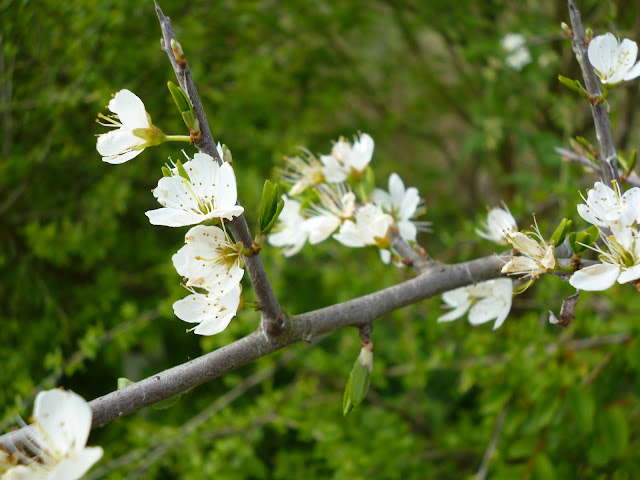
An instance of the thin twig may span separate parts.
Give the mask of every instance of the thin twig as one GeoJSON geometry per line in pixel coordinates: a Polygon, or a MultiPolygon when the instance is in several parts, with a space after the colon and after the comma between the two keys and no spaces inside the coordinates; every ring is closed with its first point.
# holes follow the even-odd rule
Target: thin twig
{"type": "MultiPolygon", "coordinates": [[[[588,157],[561,147],[554,147],[554,151],[562,156],[566,161],[578,163],[596,172],[601,172],[601,168],[588,157]]],[[[630,185],[636,187],[640,187],[640,178],[633,173],[626,178],[625,182],[630,185]]]]}
{"type": "Polygon", "coordinates": [[[507,402],[503,407],[496,420],[491,438],[483,456],[480,466],[473,480],[485,480],[491,460],[495,452],[500,434],[505,421],[510,402],[507,402]]]}
{"type": "Polygon", "coordinates": [[[619,181],[619,176],[617,168],[617,156],[613,141],[609,119],[604,103],[599,101],[601,93],[597,77],[593,68],[588,59],[586,39],[579,12],[576,8],[572,0],[568,0],[569,15],[573,32],[572,43],[574,51],[578,59],[587,91],[591,98],[591,110],[594,122],[602,166],[601,169],[604,182],[609,185],[613,179],[619,181]]]}
{"type": "MultiPolygon", "coordinates": [[[[155,7],[163,35],[162,45],[170,60],[180,86],[187,94],[192,104],[200,126],[202,137],[195,145],[199,150],[215,158],[219,162],[223,161],[218,154],[215,141],[210,131],[204,109],[188,66],[186,59],[179,64],[176,60],[171,44],[172,40],[177,41],[173,31],[170,18],[164,15],[158,3],[154,0],[155,7]]],[[[257,299],[260,305],[261,317],[261,328],[266,337],[277,336],[283,333],[286,327],[284,323],[279,304],[263,265],[261,258],[258,253],[248,256],[244,256],[244,262],[257,299]]],[[[239,216],[227,224],[236,241],[241,241],[247,249],[252,245],[253,239],[244,216],[239,216]]]]}

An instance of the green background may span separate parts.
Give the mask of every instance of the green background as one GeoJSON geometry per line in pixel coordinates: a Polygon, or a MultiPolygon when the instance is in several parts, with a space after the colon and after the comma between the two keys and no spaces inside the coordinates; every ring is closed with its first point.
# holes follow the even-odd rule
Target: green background
{"type": "MultiPolygon", "coordinates": [[[[345,419],[342,415],[342,393],[360,345],[356,330],[337,331],[313,345],[296,345],[187,393],[169,410],[146,409],[93,432],[88,443],[105,447],[105,456],[86,478],[241,479],[473,478],[493,436],[496,443],[487,478],[502,479],[640,478],[638,295],[631,285],[617,286],[605,293],[583,293],[572,328],[548,325],[547,317],[574,289],[550,276],[515,298],[511,315],[496,333],[489,324],[474,329],[463,318],[450,324],[435,323],[442,310],[438,297],[378,319],[373,332],[374,366],[369,397],[345,419]]],[[[252,226],[264,178],[277,179],[277,168],[301,146],[327,154],[334,139],[367,131],[377,143],[372,165],[381,188],[393,170],[422,193],[435,232],[420,236],[421,245],[437,260],[455,262],[493,253],[495,247],[473,234],[486,209],[505,199],[523,229],[529,227],[533,212],[546,236],[565,215],[585,229],[574,207],[597,176],[564,162],[552,150],[577,134],[595,141],[588,105],[558,84],[557,75],[579,78],[577,62],[558,24],[569,19],[563,2],[454,1],[209,1],[162,2],[186,54],[214,134],[232,150],[241,200],[252,226]],[[501,38],[511,31],[525,34],[534,61],[518,73],[505,66],[501,38]]],[[[150,1],[0,1],[0,418],[3,431],[15,423],[16,412],[28,419],[35,392],[56,386],[70,388],[90,400],[115,389],[118,376],[137,380],[225,345],[255,329],[260,317],[251,310],[242,311],[222,334],[207,338],[184,333],[188,326],[173,316],[171,304],[186,294],[170,261],[187,230],[151,226],[143,212],[158,206],[151,192],[168,157],[182,158],[177,143],[154,147],[120,167],[103,163],[95,150],[95,134],[106,131],[94,121],[116,91],[127,87],[142,98],[155,124],[168,134],[186,133],[165,85],[174,75],[159,45],[160,30],[150,1]]],[[[264,261],[282,305],[294,314],[366,294],[412,276],[411,272],[381,265],[376,249],[349,249],[329,240],[286,260],[273,248],[263,250],[264,261]]],[[[636,1],[579,3],[586,26],[640,40],[640,15],[636,1]]],[[[625,156],[637,145],[637,81],[616,89],[609,98],[616,145],[625,156]]],[[[244,298],[255,299],[247,283],[244,298]]]]}

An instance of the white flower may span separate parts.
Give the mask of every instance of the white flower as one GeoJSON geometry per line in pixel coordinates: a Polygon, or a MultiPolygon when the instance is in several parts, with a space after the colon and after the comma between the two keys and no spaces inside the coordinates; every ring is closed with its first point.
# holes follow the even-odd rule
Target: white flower
{"type": "Polygon", "coordinates": [[[210,293],[206,294],[194,293],[181,300],[174,303],[173,307],[175,315],[182,320],[191,323],[198,323],[197,326],[190,330],[199,335],[213,335],[219,333],[225,329],[236,314],[239,306],[240,298],[241,286],[238,284],[226,294],[221,296],[210,293]]]}
{"type": "Polygon", "coordinates": [[[526,45],[526,38],[524,35],[517,33],[509,33],[504,36],[501,41],[501,44],[503,48],[508,54],[505,59],[505,64],[514,70],[521,71],[527,64],[531,63],[532,59],[531,55],[526,45]]]}
{"type": "Polygon", "coordinates": [[[621,43],[611,32],[606,34],[594,37],[589,43],[588,50],[588,56],[589,60],[603,84],[615,84],[625,81],[633,80],[640,75],[640,62],[636,63],[638,48],[636,42],[628,39],[623,39],[621,43]]]}
{"type": "Polygon", "coordinates": [[[187,278],[186,287],[202,288],[216,295],[225,295],[233,288],[240,283],[244,273],[241,255],[237,246],[231,242],[226,232],[215,226],[198,225],[190,229],[185,236],[186,245],[181,248],[172,258],[174,266],[180,275],[187,278]]]}
{"type": "Polygon", "coordinates": [[[80,478],[103,456],[103,449],[99,447],[85,447],[91,429],[92,413],[88,403],[80,396],[72,392],[58,389],[38,393],[35,402],[33,415],[35,423],[29,427],[27,451],[35,455],[31,458],[26,456],[24,448],[16,449],[13,455],[21,464],[10,468],[0,477],[4,480],[75,480],[80,478]]]}
{"type": "Polygon", "coordinates": [[[349,175],[360,176],[370,162],[373,154],[374,144],[372,137],[365,133],[356,138],[352,146],[346,139],[341,138],[334,144],[331,155],[321,155],[320,160],[324,165],[323,170],[325,180],[330,183],[341,183],[346,181],[349,175]]]}
{"type": "Polygon", "coordinates": [[[321,184],[316,188],[319,204],[312,204],[311,208],[305,211],[308,216],[306,223],[306,229],[309,234],[309,243],[316,244],[325,240],[345,221],[352,218],[356,209],[356,196],[350,189],[347,184],[337,184],[334,190],[326,184],[321,184]]]}
{"type": "Polygon", "coordinates": [[[114,164],[123,163],[137,156],[148,146],[158,145],[164,140],[165,136],[158,128],[153,125],[142,101],[130,91],[125,89],[117,92],[108,104],[108,109],[116,115],[109,117],[98,115],[107,122],[100,125],[118,128],[105,134],[98,135],[96,149],[103,157],[103,161],[114,164]]]}
{"type": "Polygon", "coordinates": [[[402,180],[396,173],[392,173],[389,178],[388,183],[388,192],[378,188],[374,189],[372,196],[373,201],[382,207],[382,209],[390,214],[394,219],[401,237],[408,242],[415,242],[418,230],[426,231],[428,222],[418,222],[411,219],[415,216],[422,214],[427,210],[424,207],[420,208],[421,200],[417,189],[413,187],[406,189],[402,180]]]}
{"type": "Polygon", "coordinates": [[[602,227],[611,228],[612,225],[619,223],[626,226],[630,226],[635,222],[640,221],[640,188],[635,187],[630,189],[622,195],[617,184],[615,192],[613,189],[601,182],[596,182],[593,189],[589,190],[586,199],[583,198],[586,204],[581,204],[577,207],[579,215],[585,220],[598,227],[602,227]]]}
{"type": "Polygon", "coordinates": [[[506,233],[519,231],[515,220],[508,209],[505,204],[504,208],[495,207],[489,210],[487,218],[487,223],[483,222],[482,226],[485,230],[476,229],[476,233],[480,236],[486,239],[501,245],[506,245],[509,243],[506,236],[506,233]]]}
{"type": "Polygon", "coordinates": [[[556,268],[557,262],[555,256],[555,246],[546,244],[536,225],[535,232],[531,232],[539,239],[537,241],[522,233],[518,232],[507,232],[505,235],[507,240],[521,255],[511,257],[511,260],[503,266],[501,272],[507,274],[528,276],[532,279],[537,278],[540,274],[549,272],[556,268]]]}
{"type": "Polygon", "coordinates": [[[393,223],[393,218],[389,215],[384,213],[381,208],[377,205],[370,203],[357,208],[354,215],[355,222],[348,220],[343,223],[338,233],[333,235],[334,238],[345,246],[358,248],[370,245],[374,245],[384,249],[389,246],[388,232],[389,228],[393,223]]]}
{"type": "Polygon", "coordinates": [[[512,280],[508,278],[499,278],[445,292],[442,296],[443,300],[452,310],[438,318],[438,322],[448,322],[459,318],[469,311],[468,319],[471,324],[475,326],[495,319],[494,330],[500,327],[504,322],[510,311],[512,303],[512,280]]]}
{"type": "Polygon", "coordinates": [[[283,252],[284,256],[289,257],[294,255],[300,251],[308,239],[309,235],[305,218],[300,213],[301,203],[284,195],[282,197],[285,203],[283,209],[278,218],[278,222],[268,237],[268,241],[272,246],[283,247],[283,252]]]}
{"type": "Polygon", "coordinates": [[[571,276],[569,283],[577,289],[592,291],[599,291],[608,289],[617,281],[621,284],[640,279],[640,239],[637,231],[627,226],[619,225],[613,225],[614,235],[607,236],[601,232],[601,237],[605,244],[607,251],[597,247],[592,249],[600,253],[600,259],[602,263],[590,266],[577,271],[571,276]]]}
{"type": "Polygon", "coordinates": [[[282,177],[284,181],[293,185],[289,193],[291,196],[299,194],[308,188],[323,182],[324,180],[323,164],[308,150],[302,149],[305,156],[289,157],[286,158],[287,164],[287,169],[281,172],[282,177]]]}
{"type": "MultiPolygon", "coordinates": [[[[185,162],[184,167],[188,178],[181,177],[178,167],[170,168],[170,176],[164,177],[158,182],[158,186],[153,190],[153,194],[164,207],[145,212],[152,224],[176,227],[197,224],[203,221],[217,218],[230,220],[234,217],[242,214],[244,208],[236,204],[237,198],[236,178],[232,166],[225,161],[221,166],[209,155],[202,153],[196,153],[192,160],[185,162]]],[[[222,153],[218,145],[219,154],[222,159],[222,153]]]]}

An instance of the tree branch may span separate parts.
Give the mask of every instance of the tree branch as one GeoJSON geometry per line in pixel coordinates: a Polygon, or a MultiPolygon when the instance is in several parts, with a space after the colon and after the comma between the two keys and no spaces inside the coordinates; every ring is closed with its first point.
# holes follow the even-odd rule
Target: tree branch
{"type": "Polygon", "coordinates": [[[572,43],[573,49],[578,59],[587,91],[591,98],[591,110],[594,122],[601,160],[601,169],[604,182],[609,185],[612,180],[620,180],[617,168],[617,156],[613,141],[609,119],[603,102],[599,102],[601,95],[598,79],[593,68],[588,59],[585,33],[581,21],[581,17],[572,0],[568,0],[569,15],[573,32],[572,43]]]}
{"type": "MultiPolygon", "coordinates": [[[[292,317],[288,329],[280,336],[268,338],[259,330],[217,350],[137,382],[123,389],[112,392],[89,402],[93,412],[93,428],[103,426],[120,417],[128,415],[144,407],[186,392],[203,383],[213,379],[296,342],[308,341],[344,327],[359,327],[395,310],[458,287],[498,277],[503,263],[497,256],[493,255],[452,265],[435,264],[425,273],[417,277],[368,295],[292,317]]],[[[25,428],[0,436],[0,444],[6,447],[20,444],[26,435],[25,428]]]]}
{"type": "MultiPolygon", "coordinates": [[[[169,58],[180,86],[189,97],[199,123],[202,136],[200,140],[194,144],[198,150],[212,156],[221,164],[222,160],[217,152],[216,143],[209,128],[205,112],[185,58],[179,64],[170,44],[172,40],[177,41],[172,26],[170,18],[164,15],[158,3],[154,0],[155,8],[163,35],[162,46],[169,58]]],[[[262,330],[267,337],[276,336],[282,333],[285,326],[282,319],[279,303],[268,278],[259,254],[255,253],[252,255],[243,257],[246,268],[262,312],[261,324],[262,330]]],[[[245,247],[251,247],[253,239],[244,216],[240,216],[233,219],[228,225],[236,241],[241,241],[245,247]]]]}

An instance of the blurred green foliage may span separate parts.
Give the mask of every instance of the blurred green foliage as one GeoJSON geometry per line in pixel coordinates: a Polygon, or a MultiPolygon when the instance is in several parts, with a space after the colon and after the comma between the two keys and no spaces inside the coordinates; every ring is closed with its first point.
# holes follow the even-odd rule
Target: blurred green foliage
{"type": "MultiPolygon", "coordinates": [[[[640,358],[637,292],[631,286],[615,287],[605,294],[582,294],[574,325],[565,331],[545,319],[573,289],[551,276],[515,298],[512,313],[500,330],[434,322],[441,312],[439,298],[424,302],[377,320],[373,334],[374,365],[368,399],[347,417],[342,416],[342,392],[361,344],[356,331],[339,331],[310,346],[296,345],[185,394],[168,410],[146,409],[93,432],[89,443],[103,445],[106,455],[87,478],[246,479],[473,478],[492,439],[496,443],[487,474],[494,479],[638,479],[640,358]],[[262,381],[247,382],[267,369],[262,381]]],[[[461,261],[495,251],[472,232],[488,206],[505,200],[525,229],[534,211],[545,236],[566,216],[579,228],[587,227],[576,214],[577,193],[593,183],[595,175],[563,162],[553,150],[578,134],[595,143],[588,105],[558,83],[557,74],[578,79],[577,62],[558,24],[569,19],[563,2],[451,1],[189,1],[161,2],[185,51],[215,135],[233,151],[241,201],[253,226],[265,177],[277,180],[276,167],[301,144],[316,152],[329,152],[331,139],[366,131],[377,141],[373,164],[380,187],[394,170],[425,197],[435,233],[420,237],[429,254],[445,262],[461,261]],[[525,34],[533,61],[518,72],[507,67],[500,41],[509,31],[525,34]]],[[[116,389],[119,376],[135,381],[229,343],[257,328],[258,314],[244,310],[221,335],[204,338],[184,333],[186,326],[172,315],[171,303],[185,295],[170,261],[186,230],[150,226],[143,212],[157,206],[151,194],[167,156],[182,156],[173,144],[159,146],[120,166],[103,164],[96,152],[94,135],[105,130],[93,122],[117,89],[129,88],[142,98],[156,125],[169,134],[186,132],[165,85],[174,74],[159,44],[160,32],[151,2],[103,1],[0,1],[0,248],[1,284],[0,410],[3,430],[13,423],[16,412],[27,418],[37,390],[61,385],[91,399],[116,389]]],[[[382,265],[373,250],[350,250],[327,241],[288,260],[270,248],[262,253],[282,305],[294,314],[352,298],[408,278],[411,273],[382,265]]],[[[585,24],[601,34],[606,30],[640,40],[640,11],[636,2],[579,1],[585,24]]],[[[616,143],[626,156],[637,144],[637,82],[617,89],[609,98],[616,143]]]]}

